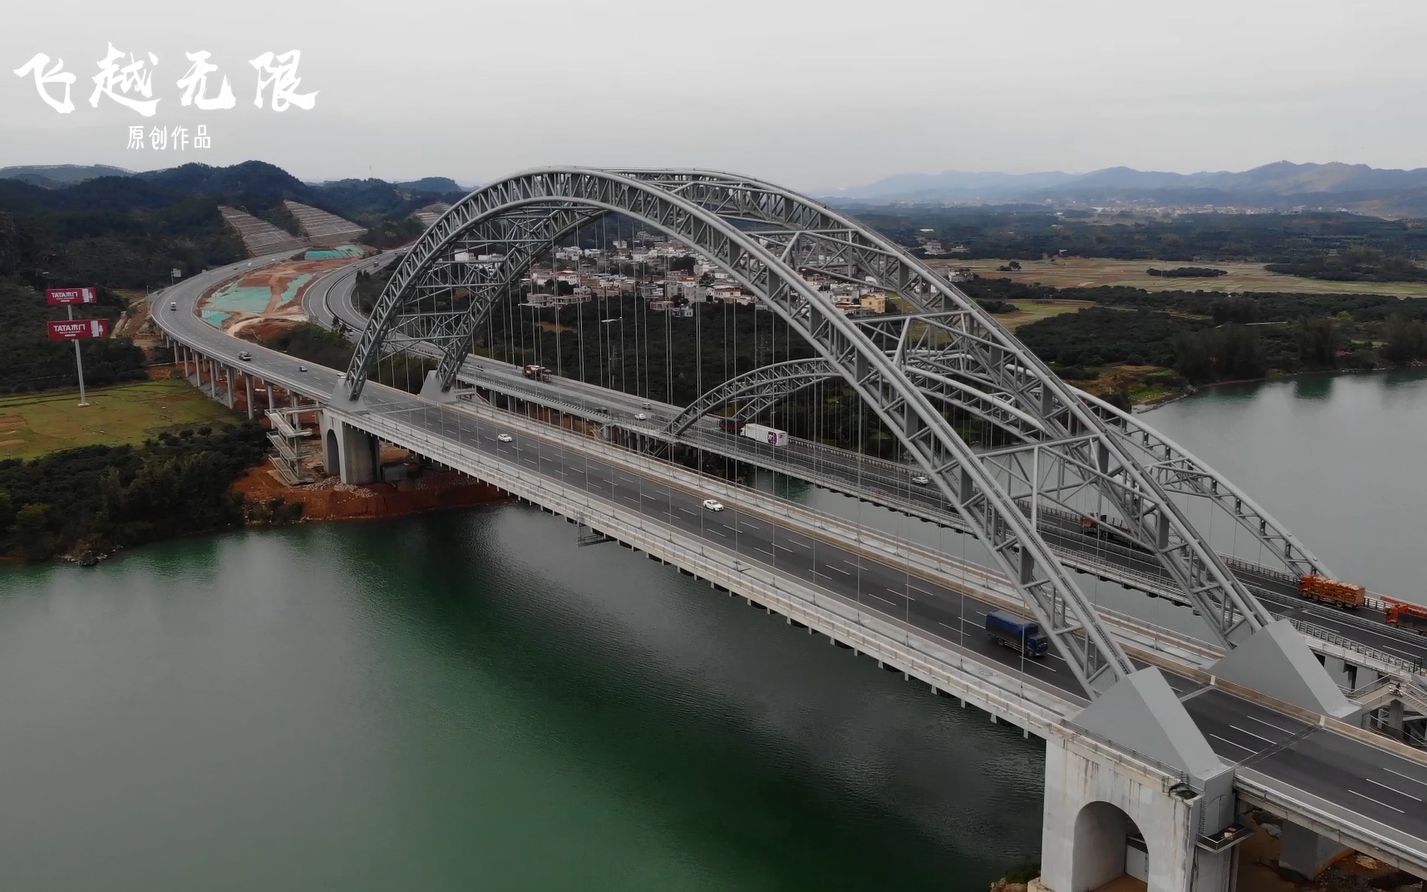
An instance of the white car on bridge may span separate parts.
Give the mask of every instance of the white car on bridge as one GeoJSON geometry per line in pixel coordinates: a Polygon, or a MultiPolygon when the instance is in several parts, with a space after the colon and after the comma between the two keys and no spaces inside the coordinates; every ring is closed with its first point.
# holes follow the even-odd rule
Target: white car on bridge
{"type": "Polygon", "coordinates": [[[513,436],[507,433],[500,433],[497,438],[498,441],[502,443],[509,443],[513,442],[514,438],[513,436]]]}
{"type": "Polygon", "coordinates": [[[705,499],[702,504],[704,509],[709,511],[720,512],[724,510],[725,506],[720,502],[714,499],[705,499]]]}

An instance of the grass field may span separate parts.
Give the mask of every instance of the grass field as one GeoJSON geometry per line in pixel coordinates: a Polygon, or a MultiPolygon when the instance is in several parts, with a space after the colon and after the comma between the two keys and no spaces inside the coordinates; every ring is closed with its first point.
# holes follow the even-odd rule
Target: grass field
{"type": "Polygon", "coordinates": [[[182,380],[141,382],[87,391],[89,407],[77,407],[77,391],[53,391],[0,397],[0,459],[30,458],[57,450],[92,444],[137,444],[167,429],[203,424],[233,424],[238,417],[182,380]]]}
{"type": "Polygon", "coordinates": [[[1017,308],[1016,312],[996,314],[993,318],[1009,329],[1014,330],[1023,325],[1042,319],[1074,312],[1095,304],[1089,301],[1057,300],[1053,301],[1014,301],[1010,303],[1017,308]]]}
{"type": "Polygon", "coordinates": [[[1183,290],[1188,291],[1325,293],[1369,293],[1418,298],[1427,296],[1427,282],[1338,282],[1270,273],[1261,264],[1236,262],[1195,262],[1191,264],[1177,261],[1149,260],[1126,261],[1101,258],[1068,257],[1055,260],[1021,260],[1022,270],[1000,273],[995,268],[1007,264],[1005,260],[937,261],[935,265],[941,268],[965,266],[986,278],[1008,278],[1018,282],[1035,283],[1058,288],[1121,285],[1153,291],[1183,290]],[[1203,266],[1226,270],[1229,275],[1207,278],[1166,278],[1147,275],[1148,268],[1172,268],[1186,265],[1203,266]]]}

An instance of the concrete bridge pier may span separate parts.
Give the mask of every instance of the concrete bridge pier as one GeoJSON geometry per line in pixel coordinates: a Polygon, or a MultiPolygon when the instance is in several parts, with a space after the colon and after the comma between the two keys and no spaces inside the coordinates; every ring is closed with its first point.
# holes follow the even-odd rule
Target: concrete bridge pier
{"type": "Polygon", "coordinates": [[[234,409],[235,401],[235,380],[234,382],[235,370],[225,365],[222,368],[224,379],[224,394],[222,400],[223,404],[230,410],[234,409]]]}
{"type": "Polygon", "coordinates": [[[1233,770],[1218,759],[1158,671],[1147,668],[1124,679],[1066,726],[1053,726],[1047,745],[1040,888],[1054,892],[1090,892],[1126,875],[1145,884],[1146,892],[1228,892],[1235,872],[1235,846],[1248,833],[1237,825],[1233,770]]]}
{"type": "Polygon", "coordinates": [[[1281,826],[1279,864],[1311,880],[1324,870],[1328,865],[1350,849],[1331,839],[1320,835],[1309,829],[1285,820],[1281,826]]]}
{"type": "Polygon", "coordinates": [[[319,428],[323,445],[324,465],[328,473],[336,472],[343,483],[354,484],[370,483],[376,481],[379,464],[379,442],[375,436],[338,420],[331,419],[326,411],[320,412],[319,428]]]}

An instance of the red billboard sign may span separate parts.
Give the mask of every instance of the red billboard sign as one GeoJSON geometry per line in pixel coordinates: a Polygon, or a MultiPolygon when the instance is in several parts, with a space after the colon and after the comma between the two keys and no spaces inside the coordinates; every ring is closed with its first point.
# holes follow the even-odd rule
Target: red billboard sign
{"type": "Polygon", "coordinates": [[[99,338],[107,336],[108,332],[108,321],[104,319],[78,319],[70,320],[48,321],[48,335],[50,340],[73,340],[99,338]]]}
{"type": "Polygon", "coordinates": [[[46,299],[48,304],[53,305],[82,304],[91,304],[97,302],[97,289],[93,287],[79,287],[77,288],[54,288],[46,290],[46,299]]]}

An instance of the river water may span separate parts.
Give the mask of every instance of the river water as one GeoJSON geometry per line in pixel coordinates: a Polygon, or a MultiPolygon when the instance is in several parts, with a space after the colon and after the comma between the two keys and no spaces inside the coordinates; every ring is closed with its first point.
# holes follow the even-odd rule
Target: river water
{"type": "MultiPolygon", "coordinates": [[[[358,889],[631,890],[927,889],[979,891],[1006,867],[1037,856],[1043,747],[821,640],[617,546],[576,547],[574,527],[531,509],[507,506],[396,521],[241,533],[150,546],[96,568],[7,568],[0,575],[0,886],[18,890],[358,889]]],[[[1358,572],[1377,589],[1410,590],[1416,507],[1427,493],[1413,457],[1427,434],[1427,376],[1379,374],[1216,390],[1153,412],[1149,420],[1237,479],[1346,576],[1358,572]]]]}

